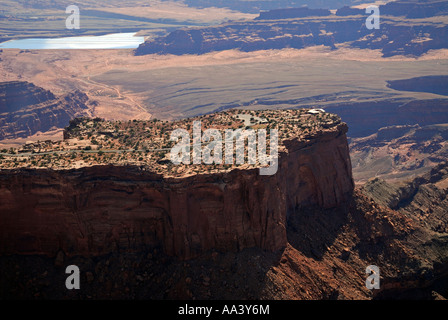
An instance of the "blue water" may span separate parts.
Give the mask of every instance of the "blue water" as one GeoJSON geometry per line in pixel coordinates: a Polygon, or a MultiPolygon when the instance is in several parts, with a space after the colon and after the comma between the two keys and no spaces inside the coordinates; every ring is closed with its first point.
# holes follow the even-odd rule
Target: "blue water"
{"type": "Polygon", "coordinates": [[[128,49],[137,48],[140,44],[144,42],[144,37],[134,37],[135,33],[115,33],[117,34],[112,34],[100,36],[65,37],[66,38],[32,38],[28,39],[12,40],[0,43],[0,49],[20,49],[24,50],[29,49],[128,49]]]}

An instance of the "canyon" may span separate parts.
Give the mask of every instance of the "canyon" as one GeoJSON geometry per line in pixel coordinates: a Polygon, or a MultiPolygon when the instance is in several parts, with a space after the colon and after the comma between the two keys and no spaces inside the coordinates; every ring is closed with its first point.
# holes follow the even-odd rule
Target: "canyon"
{"type": "Polygon", "coordinates": [[[23,81],[0,82],[0,140],[22,137],[27,137],[39,132],[44,132],[54,128],[63,128],[73,117],[85,115],[90,115],[89,108],[87,105],[88,99],[87,95],[79,91],[76,91],[57,97],[51,92],[42,88],[38,87],[31,83],[23,81]]]}
{"type": "Polygon", "coordinates": [[[390,181],[404,180],[418,176],[428,171],[433,167],[440,163],[446,161],[448,154],[447,148],[448,126],[444,123],[431,125],[421,126],[417,124],[411,125],[397,125],[380,128],[377,132],[369,136],[360,138],[352,138],[350,142],[350,149],[354,176],[357,183],[362,183],[367,181],[373,177],[381,178],[390,181]]]}

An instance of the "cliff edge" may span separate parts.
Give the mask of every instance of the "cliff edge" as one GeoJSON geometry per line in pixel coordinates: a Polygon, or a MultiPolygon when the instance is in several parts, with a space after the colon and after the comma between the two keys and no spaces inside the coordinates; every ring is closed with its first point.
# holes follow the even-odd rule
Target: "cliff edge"
{"type": "Polygon", "coordinates": [[[305,140],[291,139],[283,141],[285,148],[279,153],[277,174],[263,177],[256,168],[237,168],[223,172],[176,177],[155,173],[145,166],[129,165],[99,165],[66,170],[28,168],[2,169],[0,173],[0,253],[39,254],[54,256],[61,250],[68,255],[98,255],[114,252],[143,251],[160,247],[165,253],[184,259],[189,259],[211,249],[227,252],[253,247],[274,251],[286,246],[286,220],[302,208],[311,205],[328,208],[340,205],[349,199],[354,187],[346,135],[347,127],[343,122],[328,129],[322,130],[305,140]]]}

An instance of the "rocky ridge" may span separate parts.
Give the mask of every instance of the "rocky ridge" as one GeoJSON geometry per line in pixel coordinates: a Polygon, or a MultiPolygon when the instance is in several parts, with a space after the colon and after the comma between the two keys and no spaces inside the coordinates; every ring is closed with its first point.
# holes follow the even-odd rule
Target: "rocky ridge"
{"type": "Polygon", "coordinates": [[[49,91],[42,88],[38,87],[31,83],[18,81],[0,83],[0,140],[22,137],[27,137],[34,134],[39,131],[44,132],[52,128],[63,128],[73,117],[85,115],[89,114],[87,105],[88,97],[84,93],[77,91],[58,97],[49,91]]]}
{"type": "Polygon", "coordinates": [[[49,91],[42,88],[38,87],[31,83],[24,81],[12,81],[8,82],[4,82],[0,83],[0,113],[14,112],[32,105],[46,102],[50,100],[54,100],[55,98],[54,94],[49,91]]]}
{"type": "Polygon", "coordinates": [[[363,138],[355,138],[350,141],[351,156],[353,165],[353,170],[355,178],[358,182],[365,181],[372,177],[378,177],[389,180],[397,180],[411,177],[422,174],[438,164],[445,161],[448,157],[448,146],[447,142],[448,134],[448,128],[447,124],[436,124],[427,126],[411,125],[399,125],[386,127],[379,129],[377,133],[363,138]]]}
{"type": "MultiPolygon", "coordinates": [[[[203,54],[208,52],[235,49],[243,51],[250,51],[289,48],[302,48],[319,45],[327,46],[334,49],[338,44],[345,44],[357,48],[380,49],[385,57],[397,55],[419,56],[433,49],[448,48],[447,36],[448,28],[447,23],[430,20],[434,17],[446,16],[446,6],[444,2],[430,3],[433,9],[424,10],[414,3],[397,2],[399,14],[390,5],[380,6],[381,16],[381,29],[369,30],[365,24],[367,16],[363,11],[353,16],[351,11],[346,15],[329,15],[310,9],[279,9],[261,13],[256,20],[231,22],[212,27],[181,29],[173,32],[166,36],[149,40],[139,46],[135,51],[135,55],[156,54],[203,54]],[[309,18],[308,13],[315,16],[309,18]],[[407,17],[402,16],[408,11],[407,17]],[[424,13],[424,19],[419,14],[424,13]],[[295,16],[304,16],[299,18],[295,16]]],[[[347,12],[346,8],[341,12],[347,12]]]]}

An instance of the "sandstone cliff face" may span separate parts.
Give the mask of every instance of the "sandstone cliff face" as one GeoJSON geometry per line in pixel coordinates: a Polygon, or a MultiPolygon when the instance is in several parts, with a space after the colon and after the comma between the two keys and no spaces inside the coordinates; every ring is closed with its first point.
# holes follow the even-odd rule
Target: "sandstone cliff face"
{"type": "Polygon", "coordinates": [[[62,249],[67,255],[97,255],[113,252],[144,251],[153,248],[161,248],[165,253],[185,259],[191,258],[211,249],[222,251],[238,251],[252,246],[272,251],[285,247],[287,243],[286,234],[287,220],[303,207],[312,205],[329,208],[343,204],[352,193],[353,185],[346,135],[347,128],[344,123],[335,128],[321,133],[304,142],[294,141],[284,141],[288,151],[280,155],[278,173],[272,176],[260,176],[258,170],[236,170],[226,173],[193,176],[181,178],[166,178],[137,167],[99,166],[63,171],[39,170],[4,170],[0,172],[0,253],[43,254],[53,256],[62,249]]]}
{"type": "Polygon", "coordinates": [[[77,116],[88,115],[88,108],[86,104],[88,100],[87,95],[79,91],[76,91],[60,97],[56,97],[50,92],[27,82],[14,81],[10,82],[0,83],[0,140],[9,138],[26,137],[34,134],[39,131],[45,132],[53,127],[62,128],[67,125],[70,119],[77,116]]]}

